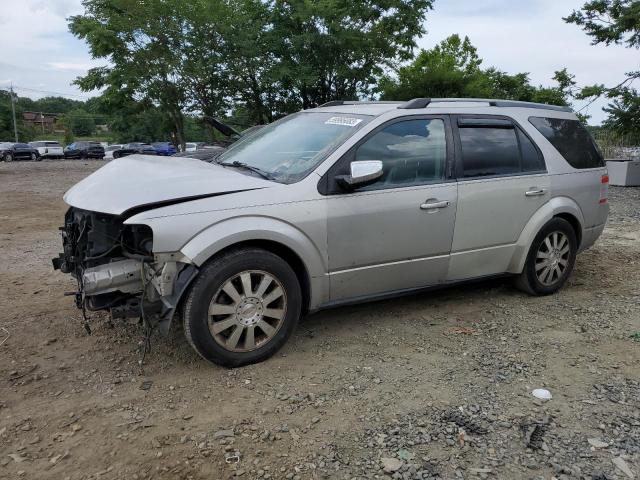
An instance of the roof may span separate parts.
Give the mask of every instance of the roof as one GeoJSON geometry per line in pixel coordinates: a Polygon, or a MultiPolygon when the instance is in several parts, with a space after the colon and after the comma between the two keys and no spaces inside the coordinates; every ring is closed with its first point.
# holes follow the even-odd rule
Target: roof
{"type": "Polygon", "coordinates": [[[572,113],[571,107],[520,101],[509,100],[474,98],[417,98],[406,102],[398,101],[382,101],[378,102],[368,101],[361,102],[357,101],[335,101],[329,102],[313,110],[330,112],[372,115],[376,116],[392,110],[401,109],[411,110],[435,108],[471,108],[475,107],[514,108],[524,108],[572,113]]]}

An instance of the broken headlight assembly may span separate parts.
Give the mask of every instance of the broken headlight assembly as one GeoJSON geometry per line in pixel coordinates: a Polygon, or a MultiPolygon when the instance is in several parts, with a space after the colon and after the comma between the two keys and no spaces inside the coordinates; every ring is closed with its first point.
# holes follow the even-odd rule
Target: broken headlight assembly
{"type": "Polygon", "coordinates": [[[54,268],[70,274],[77,280],[76,305],[84,311],[108,310],[113,318],[140,318],[150,323],[168,326],[181,294],[195,275],[196,268],[176,254],[153,255],[153,232],[147,225],[124,225],[125,217],[82,210],[72,207],[67,212],[64,225],[61,229],[63,242],[63,252],[53,260],[54,268]]]}

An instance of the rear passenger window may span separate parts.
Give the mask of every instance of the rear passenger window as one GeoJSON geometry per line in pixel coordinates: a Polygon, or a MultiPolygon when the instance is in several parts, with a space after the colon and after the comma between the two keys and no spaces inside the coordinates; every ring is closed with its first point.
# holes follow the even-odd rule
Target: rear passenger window
{"type": "Polygon", "coordinates": [[[534,126],[556,149],[572,167],[579,169],[604,167],[604,160],[591,136],[584,126],[578,120],[574,120],[539,117],[530,117],[529,120],[534,126]]]}
{"type": "Polygon", "coordinates": [[[522,173],[545,172],[545,165],[542,155],[533,143],[522,130],[508,120],[492,118],[458,118],[458,128],[461,145],[462,173],[464,177],[472,177],[513,175],[522,173]]]}
{"type": "Polygon", "coordinates": [[[512,128],[489,128],[477,127],[469,128],[465,127],[459,129],[462,149],[462,160],[464,175],[466,177],[506,175],[520,172],[520,155],[516,131],[512,128]]]}

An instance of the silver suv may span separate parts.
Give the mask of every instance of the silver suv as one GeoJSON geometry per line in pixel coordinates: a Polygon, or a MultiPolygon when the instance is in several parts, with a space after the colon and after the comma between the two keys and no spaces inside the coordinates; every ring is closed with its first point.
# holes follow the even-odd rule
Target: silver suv
{"type": "Polygon", "coordinates": [[[210,162],[195,159],[134,155],[114,160],[70,189],[64,197],[69,206],[63,229],[64,251],[53,265],[78,279],[77,306],[91,310],[109,310],[114,318],[142,317],[146,325],[166,331],[175,316],[181,314],[187,339],[203,358],[224,366],[237,366],[264,360],[284,345],[302,315],[336,305],[373,300],[474,279],[512,274],[518,287],[535,296],[558,291],[571,273],[577,253],[591,246],[602,232],[608,213],[608,178],[603,159],[590,135],[568,108],[520,102],[473,99],[417,99],[407,102],[331,102],[321,107],[293,114],[242,138],[210,162]]]}

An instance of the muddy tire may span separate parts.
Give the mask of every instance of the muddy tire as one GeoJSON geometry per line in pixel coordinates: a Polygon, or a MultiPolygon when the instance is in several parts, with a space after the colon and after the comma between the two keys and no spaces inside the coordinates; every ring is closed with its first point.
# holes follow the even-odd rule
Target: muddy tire
{"type": "Polygon", "coordinates": [[[227,252],[211,260],[201,270],[189,291],[185,303],[183,317],[185,336],[194,349],[206,360],[225,367],[237,367],[262,361],[270,357],[281,348],[293,332],[299,320],[302,309],[302,293],[296,274],[288,263],[273,253],[257,248],[242,248],[227,252]]]}
{"type": "Polygon", "coordinates": [[[552,218],[540,231],[531,245],[523,271],[515,280],[515,287],[531,295],[547,295],[555,293],[565,284],[574,267],[577,251],[577,241],[576,234],[570,223],[561,218],[552,218]]]}

